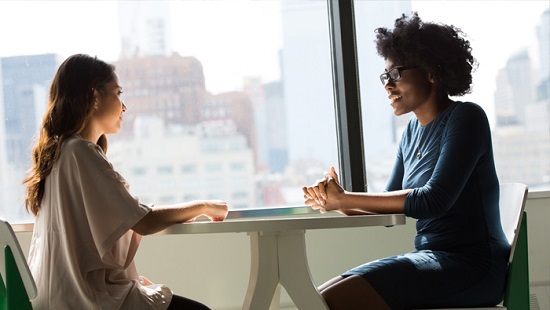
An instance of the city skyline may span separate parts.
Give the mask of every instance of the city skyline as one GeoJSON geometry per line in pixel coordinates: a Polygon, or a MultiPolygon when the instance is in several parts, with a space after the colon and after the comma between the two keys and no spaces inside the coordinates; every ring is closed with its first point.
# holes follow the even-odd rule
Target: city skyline
{"type": "MultiPolygon", "coordinates": [[[[227,59],[236,59],[235,63],[241,65],[241,72],[247,76],[265,76],[264,83],[280,78],[279,67],[275,65],[278,51],[282,46],[280,1],[167,1],[171,4],[170,17],[173,29],[190,29],[172,40],[173,49],[183,56],[196,56],[205,63],[205,74],[212,77],[219,76],[218,81],[206,81],[207,89],[213,92],[224,92],[242,87],[242,77],[237,77],[227,72],[210,73],[220,66],[228,67],[228,71],[233,71],[232,63],[219,60],[220,51],[233,53],[227,59]],[[203,40],[203,34],[211,37],[216,30],[222,30],[228,33],[243,33],[242,40],[236,42],[245,49],[251,49],[259,53],[269,53],[272,61],[264,62],[270,66],[267,75],[251,71],[253,67],[263,69],[262,62],[226,49],[220,49],[219,43],[203,40]],[[197,32],[202,19],[203,26],[206,22],[219,20],[223,26],[204,27],[197,32]],[[262,27],[249,27],[253,21],[261,21],[262,27]],[[213,19],[205,19],[201,12],[207,12],[213,19]],[[259,35],[258,31],[264,31],[264,35],[259,35]],[[227,11],[241,15],[234,16],[227,11]]],[[[116,61],[120,55],[119,28],[110,26],[106,23],[93,23],[95,16],[102,16],[107,20],[118,19],[117,1],[0,1],[0,28],[7,29],[16,26],[20,32],[0,32],[0,42],[19,42],[0,46],[0,57],[20,55],[45,54],[54,52],[64,57],[83,51],[109,61],[116,61]],[[63,27],[67,24],[85,23],[87,18],[94,27],[90,29],[63,27]],[[83,16],[71,16],[64,13],[71,10],[88,12],[83,16]],[[76,36],[86,37],[83,41],[66,40],[76,36]]],[[[481,81],[486,80],[484,71],[490,71],[493,77],[505,65],[507,56],[518,48],[517,44],[531,46],[538,17],[549,6],[546,0],[510,1],[475,1],[479,9],[475,9],[465,1],[425,1],[413,0],[410,5],[427,21],[446,22],[455,24],[472,36],[474,52],[483,61],[477,73],[481,81]],[[500,16],[509,16],[510,23],[504,18],[492,19],[488,28],[486,14],[497,11],[500,16]],[[498,42],[498,53],[494,53],[494,48],[480,47],[487,42],[498,42]]],[[[356,1],[356,5],[375,1],[356,1]]]]}
{"type": "MultiPolygon", "coordinates": [[[[217,92],[209,88],[208,81],[218,75],[219,71],[212,73],[207,70],[209,61],[193,55],[168,55],[164,62],[171,61],[170,57],[194,59],[194,68],[200,68],[203,79],[200,83],[200,96],[205,95],[206,110],[202,105],[193,115],[203,115],[194,121],[210,120],[208,115],[230,116],[241,121],[234,122],[238,126],[246,125],[244,121],[253,117],[256,124],[254,130],[239,130],[240,134],[247,136],[250,150],[270,165],[285,164],[277,170],[286,180],[274,178],[275,174],[265,175],[256,171],[257,195],[271,196],[273,201],[281,201],[283,195],[291,202],[300,194],[300,187],[331,164],[336,165],[338,156],[336,145],[332,89],[331,68],[326,19],[326,8],[319,2],[283,2],[280,15],[282,27],[288,30],[282,37],[283,48],[277,49],[277,59],[269,65],[279,67],[280,77],[274,80],[269,80],[258,74],[246,75],[246,69],[237,73],[243,75],[238,88],[217,92]],[[243,106],[248,105],[250,100],[252,111],[237,112],[233,108],[236,102],[243,106]],[[272,151],[274,155],[283,158],[288,155],[291,160],[278,162],[268,159],[268,153],[272,151]],[[268,141],[277,140],[277,149],[269,149],[268,141]],[[304,121],[304,115],[315,116],[313,123],[304,121]],[[307,28],[301,28],[305,15],[308,19],[307,28]],[[277,128],[288,122],[288,127],[284,130],[277,128]],[[269,100],[265,94],[271,94],[269,100]]],[[[364,45],[374,25],[383,24],[391,28],[393,19],[387,16],[380,16],[380,20],[369,20],[367,24],[358,24],[359,51],[371,53],[364,64],[364,54],[360,54],[360,73],[365,72],[362,68],[369,68],[368,75],[362,80],[361,89],[369,96],[362,103],[364,107],[374,108],[364,118],[364,124],[371,126],[365,134],[365,144],[370,146],[367,151],[368,171],[383,171],[370,180],[369,189],[380,190],[386,173],[390,170],[392,166],[381,169],[394,154],[386,152],[395,146],[396,139],[391,138],[391,130],[380,132],[377,128],[395,128],[383,89],[371,69],[382,62],[371,47],[364,45]],[[362,83],[372,79],[376,82],[372,85],[362,83]]],[[[132,85],[139,76],[139,70],[162,70],[152,62],[147,65],[148,60],[138,53],[134,60],[145,66],[141,69],[137,68],[134,78],[123,78],[128,84],[128,94],[136,100],[145,93],[164,87],[162,83],[172,83],[166,75],[152,76],[153,84],[159,84],[157,88],[132,85]]],[[[475,85],[497,84],[497,72],[513,69],[510,60],[514,60],[517,49],[509,48],[511,54],[499,53],[497,58],[506,59],[503,67],[492,76],[475,85]]],[[[493,106],[495,91],[477,95],[479,90],[474,85],[474,94],[470,97],[487,111],[489,102],[493,106]],[[490,95],[490,100],[480,99],[490,95]]],[[[372,5],[392,5],[387,2],[359,2],[356,13],[367,15],[381,8],[372,5]]],[[[171,113],[169,109],[178,107],[169,99],[157,101],[168,117],[171,113]]],[[[191,80],[179,79],[177,84],[165,84],[175,86],[180,91],[186,90],[191,80]]],[[[405,1],[394,7],[394,13],[409,9],[405,1]]],[[[535,25],[533,29],[523,31],[534,35],[542,11],[531,24],[535,25]]],[[[2,155],[0,169],[5,170],[8,156],[2,155]]],[[[517,47],[530,51],[522,39],[517,47]]],[[[527,54],[535,64],[537,53],[527,54]]],[[[506,131],[498,131],[497,136],[507,138],[506,131]]],[[[0,59],[10,59],[2,56],[4,48],[0,46],[0,59]]],[[[241,51],[245,46],[235,46],[234,50],[241,51]]],[[[509,155],[502,160],[517,160],[509,155]]],[[[41,85],[41,92],[46,94],[47,88],[41,85]]],[[[517,104],[516,113],[525,103],[517,104]]],[[[8,179],[3,175],[2,184],[6,184],[8,179]]],[[[525,69],[525,62],[520,62],[519,67],[525,69]]],[[[186,106],[194,102],[184,99],[186,106]]],[[[515,90],[517,95],[526,90],[515,90]]],[[[520,135],[513,138],[522,141],[520,135]]],[[[116,63],[121,64],[126,60],[122,59],[116,63]]],[[[33,113],[41,114],[37,108],[33,113]]],[[[12,74],[6,71],[4,77],[12,74]]],[[[124,126],[133,126],[129,122],[124,126]]],[[[232,65],[239,65],[239,60],[232,65]]],[[[476,40],[485,36],[479,35],[476,40]]],[[[159,54],[170,54],[163,51],[159,54]]],[[[491,86],[485,86],[485,91],[491,86]]]]}

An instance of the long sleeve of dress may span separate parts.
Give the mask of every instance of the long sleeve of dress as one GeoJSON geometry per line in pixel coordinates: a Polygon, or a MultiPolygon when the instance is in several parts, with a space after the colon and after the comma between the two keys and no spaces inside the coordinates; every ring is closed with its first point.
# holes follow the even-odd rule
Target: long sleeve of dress
{"type": "Polygon", "coordinates": [[[439,152],[430,179],[424,184],[418,184],[410,194],[405,205],[406,214],[418,218],[432,218],[445,215],[456,203],[460,196],[464,193],[465,187],[470,186],[467,193],[479,195],[479,199],[487,199],[483,196],[489,196],[491,200],[498,199],[498,183],[493,182],[496,178],[493,159],[489,124],[484,112],[479,106],[471,104],[457,104],[459,105],[443,118],[440,123],[432,124],[441,126],[441,133],[439,137],[435,136],[431,146],[440,150],[434,149],[434,153],[439,152]],[[474,184],[477,193],[472,192],[474,184]]]}

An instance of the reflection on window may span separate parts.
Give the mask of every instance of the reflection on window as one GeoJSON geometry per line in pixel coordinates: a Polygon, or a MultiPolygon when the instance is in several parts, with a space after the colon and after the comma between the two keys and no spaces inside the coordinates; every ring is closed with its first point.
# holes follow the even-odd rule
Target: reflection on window
{"type": "Polygon", "coordinates": [[[157,172],[158,174],[163,175],[171,175],[173,172],[173,168],[169,166],[161,166],[163,167],[158,167],[157,172]]]}
{"type": "Polygon", "coordinates": [[[14,222],[31,219],[22,206],[23,187],[20,183],[30,162],[30,146],[45,108],[50,81],[62,60],[74,53],[86,53],[115,64],[128,108],[120,134],[109,136],[109,159],[129,184],[133,195],[140,197],[146,203],[160,204],[197,199],[226,199],[231,208],[251,208],[302,204],[301,186],[314,182],[322,171],[337,163],[337,152],[327,7],[324,1],[237,1],[0,1],[0,28],[12,30],[0,32],[0,121],[0,204],[0,214],[14,222]],[[97,23],[96,16],[102,16],[102,23],[97,23]]]}
{"type": "Polygon", "coordinates": [[[246,192],[236,192],[234,193],[233,193],[232,197],[235,199],[241,199],[246,198],[248,197],[248,193],[246,192]]]}
{"type": "Polygon", "coordinates": [[[197,200],[199,197],[198,196],[193,194],[188,194],[190,195],[184,195],[182,199],[184,200],[182,201],[190,201],[197,200]]]}
{"type": "Polygon", "coordinates": [[[133,175],[138,176],[145,176],[146,174],[146,169],[144,168],[135,168],[131,169],[133,175]]]}
{"type": "Polygon", "coordinates": [[[192,165],[182,165],[181,170],[182,174],[192,174],[196,172],[196,167],[192,165]]]}
{"type": "Polygon", "coordinates": [[[206,173],[219,173],[223,172],[222,169],[222,164],[218,163],[208,163],[205,165],[205,169],[204,169],[206,173]]]}
{"type": "Polygon", "coordinates": [[[406,123],[411,115],[394,117],[386,94],[377,77],[384,70],[385,62],[376,54],[373,29],[382,26],[392,28],[396,18],[402,14],[417,11],[423,20],[454,24],[467,34],[471,42],[473,54],[481,65],[473,75],[473,92],[466,96],[454,99],[478,103],[486,112],[491,124],[496,167],[500,182],[525,182],[531,191],[550,189],[550,14],[548,1],[355,1],[355,8],[361,89],[365,148],[367,168],[368,191],[383,191],[391,171],[397,144],[406,123]],[[491,26],[487,27],[486,12],[500,12],[491,18],[491,26]]]}
{"type": "Polygon", "coordinates": [[[242,162],[239,162],[235,163],[231,163],[230,166],[230,170],[234,172],[236,172],[243,171],[246,167],[246,163],[242,162]]]}

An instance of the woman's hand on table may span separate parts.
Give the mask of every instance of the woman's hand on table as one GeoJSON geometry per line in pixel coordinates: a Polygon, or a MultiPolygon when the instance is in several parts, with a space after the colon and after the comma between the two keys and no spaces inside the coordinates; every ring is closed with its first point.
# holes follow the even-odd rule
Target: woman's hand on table
{"type": "Polygon", "coordinates": [[[199,201],[192,202],[196,206],[200,206],[201,209],[200,214],[196,215],[196,216],[185,221],[185,223],[190,223],[194,222],[198,218],[205,217],[214,222],[221,221],[225,220],[228,214],[228,206],[225,201],[217,200],[203,200],[199,201]]]}
{"type": "Polygon", "coordinates": [[[225,201],[217,200],[208,200],[204,202],[205,204],[205,210],[204,215],[210,219],[212,221],[224,221],[228,214],[228,206],[226,202],[225,201]]]}
{"type": "Polygon", "coordinates": [[[318,210],[322,213],[330,211],[338,211],[339,207],[338,203],[339,199],[344,192],[343,188],[340,186],[338,176],[334,167],[331,167],[330,172],[326,172],[323,178],[316,181],[314,185],[303,187],[302,189],[304,193],[305,204],[311,206],[313,209],[318,210]]]}

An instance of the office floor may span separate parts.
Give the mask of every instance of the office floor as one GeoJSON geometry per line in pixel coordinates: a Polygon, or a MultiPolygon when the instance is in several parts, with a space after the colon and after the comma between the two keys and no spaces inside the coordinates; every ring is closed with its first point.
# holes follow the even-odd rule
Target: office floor
{"type": "MultiPolygon", "coordinates": [[[[550,310],[550,286],[530,286],[530,310],[550,310]]],[[[278,310],[297,310],[295,306],[291,305],[281,305],[278,310]]]]}
{"type": "Polygon", "coordinates": [[[530,310],[550,310],[550,286],[530,286],[530,310]]]}

